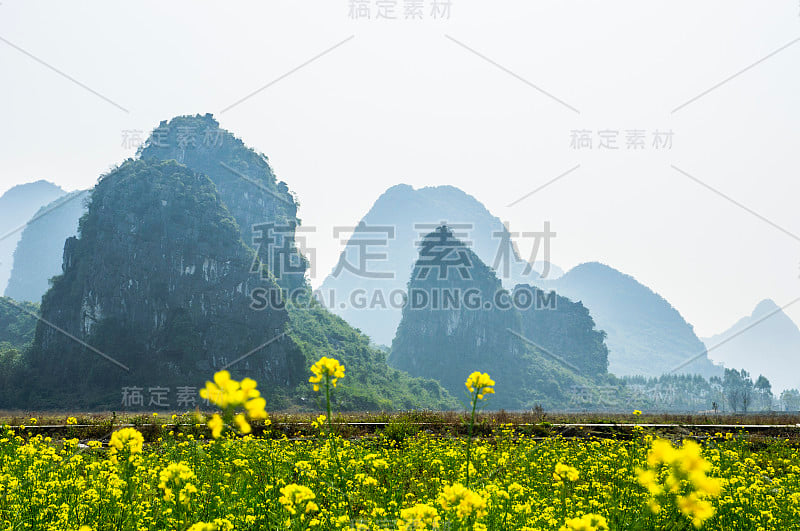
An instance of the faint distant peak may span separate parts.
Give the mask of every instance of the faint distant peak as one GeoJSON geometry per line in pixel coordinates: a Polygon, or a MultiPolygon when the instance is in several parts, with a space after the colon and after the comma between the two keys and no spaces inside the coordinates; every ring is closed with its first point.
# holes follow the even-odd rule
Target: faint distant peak
{"type": "Polygon", "coordinates": [[[442,201],[456,203],[483,211],[488,215],[491,215],[486,207],[478,199],[455,186],[447,185],[428,186],[414,189],[416,188],[408,184],[402,183],[390,187],[375,201],[374,207],[385,202],[393,202],[404,199],[415,201],[423,201],[436,203],[442,201]]]}
{"type": "Polygon", "coordinates": [[[20,198],[34,194],[49,194],[62,195],[67,193],[59,186],[49,181],[43,180],[37,180],[37,181],[14,186],[4,193],[0,199],[13,199],[20,198]]]}
{"type": "Polygon", "coordinates": [[[763,316],[780,310],[780,308],[773,300],[768,298],[763,300],[757,304],[752,314],[752,317],[763,317],[763,316]]]}
{"type": "Polygon", "coordinates": [[[626,277],[635,280],[630,276],[608,265],[598,262],[585,262],[572,268],[563,275],[566,277],[577,277],[603,275],[610,275],[626,277]]]}
{"type": "Polygon", "coordinates": [[[401,183],[392,186],[385,191],[382,195],[394,195],[403,194],[416,191],[411,185],[401,183]]]}

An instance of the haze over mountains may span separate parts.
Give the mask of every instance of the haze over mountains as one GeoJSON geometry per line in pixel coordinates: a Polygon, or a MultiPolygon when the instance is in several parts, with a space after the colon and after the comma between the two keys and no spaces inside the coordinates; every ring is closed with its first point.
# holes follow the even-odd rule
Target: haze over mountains
{"type": "Polygon", "coordinates": [[[436,381],[413,378],[386,365],[385,353],[371,348],[368,339],[315,303],[305,282],[306,259],[299,255],[291,270],[283,271],[285,252],[295,256],[296,203],[286,184],[277,181],[265,157],[244,146],[243,142],[218,126],[212,115],[180,117],[160,124],[136,161],[130,159],[103,176],[92,191],[87,213],[80,219],[79,236],[66,240],[62,272],[43,299],[33,344],[21,357],[9,351],[0,352],[0,407],[112,408],[119,403],[120,391],[126,387],[199,386],[216,370],[228,369],[235,375],[257,377],[274,407],[303,406],[307,367],[321,355],[337,356],[348,368],[348,379],[337,393],[340,406],[348,409],[453,408],[452,400],[436,381]],[[282,227],[281,246],[249,245],[259,224],[282,227]],[[273,296],[268,307],[254,309],[252,293],[257,286],[273,296]],[[179,136],[188,129],[211,137],[211,142],[183,143],[179,136]],[[305,299],[285,300],[281,290],[304,289],[305,299]]]}
{"type": "MultiPolygon", "coordinates": [[[[417,259],[417,243],[427,234],[444,223],[458,235],[483,262],[490,266],[497,266],[497,273],[504,286],[511,288],[518,283],[529,283],[545,271],[543,251],[528,272],[528,262],[522,259],[508,236],[508,232],[500,219],[494,216],[478,200],[453,186],[441,186],[416,189],[401,183],[390,188],[380,196],[362,219],[339,258],[339,265],[322,283],[320,291],[326,298],[333,289],[336,301],[345,305],[331,304],[331,310],[366,333],[378,344],[390,345],[401,318],[401,309],[377,305],[366,308],[359,308],[348,300],[354,292],[370,301],[381,294],[386,300],[392,292],[405,289],[410,274],[417,259]],[[375,256],[365,264],[366,274],[343,264],[358,264],[366,252],[375,256]],[[372,242],[370,247],[361,247],[359,241],[372,242]]],[[[548,277],[556,277],[563,272],[556,265],[548,264],[548,277]]],[[[347,233],[341,237],[347,241],[347,233]]]]}
{"type": "MultiPolygon", "coordinates": [[[[529,274],[524,274],[527,262],[519,256],[513,244],[498,235],[509,235],[500,220],[494,216],[475,198],[451,186],[414,189],[406,185],[397,185],[382,194],[361,221],[367,227],[390,227],[396,231],[386,248],[374,247],[368,251],[385,253],[385,258],[371,261],[372,271],[391,274],[392,278],[370,278],[345,269],[326,278],[320,290],[326,298],[333,289],[337,302],[353,293],[366,293],[363,299],[370,302],[377,291],[386,294],[396,290],[405,290],[405,282],[416,259],[420,233],[414,230],[415,223],[422,229],[430,229],[440,220],[462,221],[469,227],[462,237],[484,264],[498,266],[497,273],[506,288],[511,289],[518,283],[534,284],[546,290],[552,290],[574,301],[582,301],[594,318],[597,326],[607,334],[609,371],[620,376],[629,375],[660,376],[688,360],[699,358],[681,369],[679,373],[695,373],[707,376],[721,376],[722,369],[713,365],[703,354],[704,346],[691,327],[667,301],[631,277],[612,268],[598,263],[582,264],[564,275],[558,266],[551,264],[546,278],[539,278],[537,271],[542,271],[542,264],[537,264],[529,274]],[[497,262],[499,255],[512,258],[497,262]]],[[[389,344],[394,336],[401,313],[400,309],[371,306],[355,309],[351,303],[344,307],[334,304],[330,309],[372,337],[378,343],[389,344]]],[[[358,239],[376,238],[366,230],[355,234],[339,260],[356,265],[363,250],[357,244],[358,239]]]]}
{"type": "Polygon", "coordinates": [[[42,207],[33,217],[22,232],[14,254],[13,266],[4,295],[16,300],[38,303],[49,288],[49,280],[60,274],[65,240],[77,234],[79,220],[86,210],[85,203],[89,196],[89,191],[76,191],[60,197],[51,203],[42,207]]]}
{"type": "Polygon", "coordinates": [[[770,380],[773,390],[777,394],[786,389],[800,389],[800,329],[780,308],[773,300],[767,299],[758,303],[750,316],[744,317],[732,325],[728,330],[703,340],[709,351],[709,355],[715,362],[722,363],[728,367],[743,368],[752,374],[762,374],[770,380]]]}
{"type": "Polygon", "coordinates": [[[13,187],[0,197],[0,292],[4,292],[10,276],[13,264],[13,255],[25,224],[43,207],[67,193],[56,185],[46,181],[38,181],[13,187]]]}
{"type": "MultiPolygon", "coordinates": [[[[102,176],[94,190],[69,194],[45,181],[13,188],[0,199],[1,213],[11,230],[31,221],[7,241],[18,239],[6,295],[17,301],[42,302],[41,316],[71,337],[40,321],[32,333],[33,318],[9,299],[0,299],[0,402],[21,399],[12,392],[19,381],[36,381],[34,397],[42,405],[110,406],[122,383],[184,384],[199,382],[243,354],[248,354],[235,368],[273,386],[275,403],[302,408],[302,368],[323,353],[343,360],[350,369],[339,400],[350,408],[452,407],[463,385],[463,373],[477,364],[519,391],[495,402],[495,407],[573,407],[574,389],[620,384],[617,376],[659,377],[670,372],[722,377],[723,365],[767,376],[776,390],[799,386],[800,329],[769,300],[725,333],[707,340],[712,356],[677,309],[647,286],[610,266],[594,262],[582,264],[564,274],[556,265],[542,262],[547,257],[541,245],[533,267],[518,252],[507,228],[476,199],[451,185],[414,189],[407,185],[393,186],[380,196],[356,228],[343,228],[338,236],[347,245],[336,268],[317,291],[325,304],[315,303],[306,276],[310,261],[302,249],[296,199],[286,183],[278,180],[266,156],[249,148],[208,114],[175,118],[160,123],[137,156],[102,176]],[[392,304],[392,293],[433,292],[443,287],[477,291],[483,297],[505,290],[510,297],[528,296],[546,307],[431,310],[392,304]],[[447,230],[454,249],[438,249],[433,256],[453,251],[468,265],[469,275],[447,279],[418,277],[423,256],[430,256],[439,229],[447,230]],[[131,374],[113,374],[114,364],[73,339],[77,339],[124,365],[131,374]],[[82,396],[81,386],[93,388],[82,396]]],[[[24,310],[35,313],[41,308],[29,303],[24,310]]]]}
{"type": "Polygon", "coordinates": [[[633,278],[609,266],[595,262],[578,265],[558,279],[542,283],[546,287],[583,304],[588,307],[599,328],[606,332],[609,351],[609,371],[619,376],[640,375],[656,377],[669,372],[690,360],[694,361],[680,368],[677,373],[700,374],[706,377],[721,376],[723,370],[709,361],[705,353],[705,346],[695,334],[693,328],[668,301],[633,278]]]}

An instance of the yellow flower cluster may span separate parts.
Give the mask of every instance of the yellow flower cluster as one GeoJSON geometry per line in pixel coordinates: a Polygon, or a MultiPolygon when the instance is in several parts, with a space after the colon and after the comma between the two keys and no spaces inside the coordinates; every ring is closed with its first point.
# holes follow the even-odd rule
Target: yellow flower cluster
{"type": "Polygon", "coordinates": [[[181,504],[186,504],[192,495],[196,493],[198,489],[190,482],[195,479],[195,475],[189,467],[183,462],[171,463],[159,473],[159,479],[160,481],[158,487],[164,492],[163,499],[167,502],[177,502],[181,504]],[[178,493],[177,500],[175,495],[176,491],[178,493]]]}
{"type": "Polygon", "coordinates": [[[227,370],[216,372],[213,382],[207,382],[205,388],[200,391],[200,396],[208,400],[223,409],[232,408],[243,406],[247,411],[249,417],[253,419],[266,418],[266,401],[260,397],[260,393],[257,389],[257,383],[250,378],[246,378],[240,382],[233,380],[227,370]]]}
{"type": "Polygon", "coordinates": [[[214,414],[207,424],[211,430],[213,439],[218,439],[221,435],[224,428],[224,422],[222,418],[219,414],[214,414]]]}
{"type": "Polygon", "coordinates": [[[320,391],[320,384],[324,379],[329,380],[331,385],[335,388],[339,379],[345,377],[345,367],[337,360],[333,358],[323,357],[312,365],[311,370],[314,375],[309,378],[309,382],[313,384],[313,388],[315,392],[320,391]]]}
{"type": "Polygon", "coordinates": [[[576,468],[566,465],[562,463],[558,463],[555,467],[553,478],[557,484],[562,484],[565,479],[571,482],[577,481],[579,477],[579,474],[576,468]]]}
{"type": "MultiPolygon", "coordinates": [[[[222,409],[225,416],[236,425],[238,431],[243,434],[249,434],[252,430],[248,420],[264,420],[268,426],[270,422],[266,410],[266,401],[261,396],[255,381],[249,378],[245,378],[240,382],[232,379],[228,371],[224,370],[215,373],[213,382],[206,382],[206,387],[200,390],[200,396],[210,401],[222,409]],[[243,408],[245,412],[236,414],[231,418],[236,408],[243,408]]],[[[214,414],[207,424],[215,439],[221,436],[225,426],[225,420],[221,414],[214,414]]]]}
{"type": "Polygon", "coordinates": [[[144,439],[141,433],[133,428],[122,428],[112,434],[109,444],[110,449],[109,454],[111,458],[112,462],[117,462],[120,455],[132,462],[137,454],[141,454],[143,447],[144,439]]]}
{"type": "Polygon", "coordinates": [[[411,531],[431,529],[439,529],[440,518],[436,509],[428,504],[421,503],[400,511],[400,518],[397,523],[398,531],[411,531]]]}
{"type": "Polygon", "coordinates": [[[722,485],[719,479],[707,476],[707,472],[711,469],[712,465],[702,457],[702,448],[695,441],[685,440],[681,448],[675,448],[669,440],[655,440],[647,458],[648,468],[637,470],[639,484],[646,488],[651,496],[649,507],[655,514],[661,511],[660,499],[673,499],[682,514],[691,520],[693,525],[698,528],[707,520],[713,516],[715,511],[708,498],[719,497],[722,485]]]}
{"type": "Polygon", "coordinates": [[[486,394],[495,394],[493,387],[495,383],[487,373],[481,373],[477,371],[469,375],[465,383],[466,386],[470,393],[477,393],[477,397],[479,400],[483,400],[486,394]]]}
{"type": "Polygon", "coordinates": [[[446,512],[454,508],[459,519],[463,519],[471,517],[481,518],[486,512],[486,500],[477,493],[465,487],[458,483],[444,487],[439,499],[439,503],[446,512]]]}
{"type": "Polygon", "coordinates": [[[585,516],[568,519],[565,523],[565,525],[560,528],[560,531],[606,531],[609,529],[607,521],[603,516],[595,514],[586,514],[585,516]]]}
{"type": "Polygon", "coordinates": [[[314,429],[322,429],[326,423],[327,419],[326,415],[325,415],[320,414],[316,419],[311,422],[311,424],[314,429]]]}
{"type": "Polygon", "coordinates": [[[233,531],[234,527],[229,520],[225,519],[215,519],[215,521],[211,523],[199,522],[189,527],[187,531],[233,531]]]}
{"type": "Polygon", "coordinates": [[[293,516],[299,513],[307,514],[319,511],[317,504],[313,501],[316,497],[314,493],[307,487],[295,484],[291,484],[280,489],[281,496],[278,502],[293,516]]]}

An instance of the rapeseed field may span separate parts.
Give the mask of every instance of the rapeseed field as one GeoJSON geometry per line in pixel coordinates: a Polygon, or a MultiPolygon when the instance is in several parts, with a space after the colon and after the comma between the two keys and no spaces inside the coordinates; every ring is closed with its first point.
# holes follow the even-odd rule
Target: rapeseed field
{"type": "Polygon", "coordinates": [[[270,433],[266,404],[253,380],[235,381],[223,370],[200,393],[219,408],[217,412],[201,420],[210,438],[169,430],[151,443],[135,428],[116,429],[107,445],[94,441],[82,446],[77,439],[55,440],[6,428],[0,434],[0,530],[184,530],[341,529],[555,530],[664,529],[783,530],[800,528],[800,463],[797,448],[779,439],[756,447],[745,438],[729,434],[700,441],[660,439],[639,428],[630,439],[534,437],[503,425],[490,437],[474,437],[473,427],[480,409],[496,390],[489,374],[476,372],[468,376],[464,386],[470,397],[468,436],[462,438],[421,433],[402,438],[368,437],[349,439],[338,436],[331,398],[338,380],[345,377],[345,367],[333,359],[323,358],[312,367],[311,385],[323,398],[327,410],[313,422],[316,436],[288,438],[270,433]],[[267,430],[265,435],[253,436],[253,425],[267,430]]]}

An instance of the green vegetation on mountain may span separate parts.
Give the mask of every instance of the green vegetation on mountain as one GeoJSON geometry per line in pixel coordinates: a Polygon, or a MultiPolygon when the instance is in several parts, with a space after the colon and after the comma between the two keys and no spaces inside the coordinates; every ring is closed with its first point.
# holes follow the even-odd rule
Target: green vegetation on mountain
{"type": "Polygon", "coordinates": [[[528,300],[533,302],[520,310],[522,317],[522,332],[524,336],[543,348],[558,355],[587,374],[605,374],[608,370],[608,349],[605,343],[606,333],[597,329],[588,309],[580,302],[575,302],[554,292],[545,293],[530,285],[517,285],[513,292],[515,298],[521,301],[528,300]],[[521,297],[523,292],[526,298],[521,297]]]}
{"type": "MultiPolygon", "coordinates": [[[[108,406],[118,401],[122,386],[192,386],[200,384],[210,373],[276,335],[289,320],[284,312],[251,312],[248,287],[261,279],[248,273],[254,255],[240,240],[239,229],[208,178],[172,161],[129,161],[102,178],[94,190],[87,214],[80,220],[80,237],[67,240],[63,276],[57,277],[42,303],[42,317],[55,326],[39,323],[29,365],[39,383],[41,399],[59,403],[70,396],[108,406]],[[87,347],[59,330],[93,347],[87,347]]],[[[303,361],[299,351],[288,341],[278,341],[241,363],[243,368],[267,384],[293,385],[302,379],[303,361]]]]}
{"type": "MultiPolygon", "coordinates": [[[[411,377],[406,373],[388,366],[385,353],[371,346],[369,338],[306,296],[301,304],[288,306],[291,323],[290,336],[305,354],[307,366],[315,362],[322,356],[332,357],[344,361],[347,377],[340,381],[335,396],[337,407],[345,410],[358,411],[426,408],[425,409],[455,409],[459,404],[434,380],[411,377]]],[[[309,400],[319,400],[320,396],[310,396],[308,385],[298,386],[295,395],[305,397],[309,400]]]]}
{"type": "MultiPolygon", "coordinates": [[[[293,306],[278,296],[278,304],[256,309],[251,294],[257,289],[284,295],[290,287],[310,291],[304,281],[305,259],[295,260],[299,267],[287,281],[275,256],[298,255],[293,243],[295,225],[290,224],[279,255],[250,246],[239,223],[284,223],[297,209],[291,194],[276,183],[264,157],[256,154],[226,132],[221,132],[222,144],[200,158],[209,168],[246,166],[262,179],[256,184],[233,173],[236,183],[221,177],[219,182],[177,160],[192,161],[191,150],[165,152],[163,161],[146,148],[141,159],[129,160],[102,177],[91,193],[87,212],[79,222],[79,236],[66,240],[62,275],[56,277],[42,301],[41,313],[46,322],[37,323],[34,345],[21,360],[15,357],[14,372],[7,380],[19,383],[0,389],[0,407],[74,408],[119,408],[123,389],[137,387],[147,395],[141,407],[155,409],[146,393],[153,388],[167,388],[173,395],[178,387],[200,387],[216,370],[229,369],[237,379],[248,376],[258,381],[272,409],[312,409],[306,384],[309,364],[324,355],[334,355],[347,367],[348,377],[337,396],[341,406],[351,409],[435,408],[454,404],[437,382],[412,378],[387,366],[384,353],[369,346],[369,339],[318,305],[293,306]]],[[[162,126],[200,129],[215,121],[209,117],[182,117],[162,126]]]]}
{"type": "Polygon", "coordinates": [[[36,318],[32,315],[39,314],[39,304],[15,301],[7,297],[0,297],[0,344],[5,344],[11,347],[22,349],[28,346],[33,342],[36,325],[36,318]]]}
{"type": "Polygon", "coordinates": [[[0,297],[0,401],[2,401],[3,390],[15,389],[19,385],[16,380],[23,363],[23,353],[29,348],[34,338],[36,323],[35,315],[39,313],[38,305],[25,302],[18,302],[6,297],[0,297]]]}
{"type": "Polygon", "coordinates": [[[289,290],[302,287],[305,282],[306,259],[301,254],[293,252],[295,246],[294,228],[302,222],[297,218],[297,202],[284,181],[278,181],[266,155],[249,148],[231,133],[221,128],[211,114],[190,116],[181,116],[160,123],[140,150],[139,156],[144,160],[174,160],[194,171],[206,175],[214,183],[220,198],[238,224],[243,242],[257,251],[262,262],[269,268],[280,285],[289,290]],[[254,228],[271,223],[276,231],[286,241],[272,245],[254,245],[254,238],[260,235],[254,228]],[[301,263],[286,268],[285,258],[288,252],[301,263]]]}
{"type": "MultiPolygon", "coordinates": [[[[476,198],[453,186],[435,186],[416,189],[406,184],[399,184],[391,187],[380,196],[361,220],[358,227],[340,256],[340,263],[356,264],[356,271],[336,268],[324,281],[320,289],[322,293],[335,292],[337,301],[347,301],[352,293],[363,293],[368,301],[382,295],[385,300],[395,290],[404,290],[417,256],[416,243],[426,234],[442,223],[449,225],[483,262],[497,269],[496,274],[508,289],[519,283],[529,283],[538,278],[545,265],[538,261],[528,270],[528,262],[520,257],[512,244],[509,232],[500,219],[495,216],[476,198]],[[372,258],[365,265],[366,271],[358,271],[358,265],[365,253],[385,254],[385,258],[372,258]],[[370,240],[374,242],[365,250],[360,247],[359,240],[370,240]]],[[[400,308],[391,306],[362,308],[349,304],[343,308],[334,303],[330,309],[367,334],[379,344],[390,345],[402,316],[400,308]]],[[[561,270],[550,263],[548,277],[560,276],[561,270]]],[[[544,258],[541,251],[538,260],[544,258]]]]}
{"type": "Polygon", "coordinates": [[[566,309],[532,309],[523,312],[514,307],[493,270],[486,265],[445,226],[425,237],[408,286],[409,302],[403,310],[403,316],[389,356],[390,364],[413,375],[436,379],[457,398],[464,396],[466,376],[474,371],[488,372],[497,383],[498,394],[489,401],[490,407],[514,410],[530,408],[537,404],[547,407],[566,407],[577,388],[589,388],[612,378],[604,371],[607,353],[602,342],[602,333],[595,330],[591,319],[580,318],[581,310],[562,301],[566,309]],[[557,331],[574,336],[571,342],[558,342],[555,333],[544,332],[544,322],[529,312],[553,312],[547,319],[558,323],[557,331]]]}

